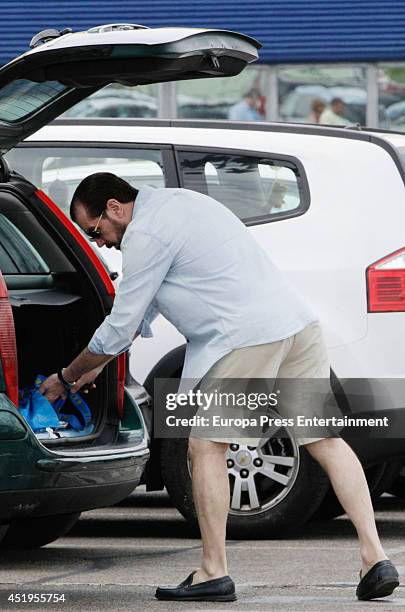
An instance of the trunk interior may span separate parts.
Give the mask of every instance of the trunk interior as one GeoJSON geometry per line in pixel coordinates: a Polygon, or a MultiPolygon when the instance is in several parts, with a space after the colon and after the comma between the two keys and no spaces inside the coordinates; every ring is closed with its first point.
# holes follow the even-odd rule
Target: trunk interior
{"type": "MultiPolygon", "coordinates": [[[[91,322],[84,298],[70,293],[54,289],[35,292],[23,290],[10,290],[10,300],[12,305],[17,345],[19,389],[26,389],[31,386],[38,375],[47,376],[70,362],[82,349],[85,344],[85,340],[91,337],[91,322]]],[[[61,427],[37,434],[39,438],[47,438],[83,435],[89,435],[94,431],[95,421],[94,407],[97,403],[97,393],[95,389],[87,399],[85,394],[80,394],[89,406],[93,417],[90,424],[83,421],[83,429],[77,430],[67,426],[65,420],[61,417],[61,427]]],[[[62,411],[68,414],[77,414],[77,410],[71,402],[67,401],[62,411]]]]}
{"type": "Polygon", "coordinates": [[[96,328],[104,318],[104,312],[100,297],[86,276],[74,268],[68,252],[61,248],[50,234],[27,208],[18,196],[0,191],[0,269],[8,289],[13,314],[16,337],[18,366],[18,383],[20,394],[19,411],[29,423],[39,440],[49,440],[50,445],[85,442],[104,443],[96,440],[106,420],[107,408],[107,376],[103,373],[97,381],[97,387],[87,394],[79,393],[79,401],[72,402],[69,397],[61,408],[51,414],[50,426],[46,427],[47,416],[38,420],[39,414],[47,413],[48,408],[43,408],[33,386],[39,374],[46,377],[68,364],[87,344],[96,328]]]}

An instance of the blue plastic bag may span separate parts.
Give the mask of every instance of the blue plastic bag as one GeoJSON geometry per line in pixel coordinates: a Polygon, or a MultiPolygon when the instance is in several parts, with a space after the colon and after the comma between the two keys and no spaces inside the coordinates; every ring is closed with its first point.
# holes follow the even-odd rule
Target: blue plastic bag
{"type": "Polygon", "coordinates": [[[19,411],[34,432],[46,431],[47,428],[58,429],[61,425],[61,421],[68,423],[70,427],[76,431],[82,431],[88,428],[91,424],[91,412],[87,404],[79,394],[69,392],[66,399],[60,398],[51,404],[46,397],[39,392],[39,388],[42,383],[47,377],[42,375],[37,375],[33,386],[20,390],[19,395],[19,411]],[[63,409],[69,401],[75,408],[74,413],[63,409]]]}
{"type": "Polygon", "coordinates": [[[52,404],[39,392],[38,387],[34,386],[20,390],[19,397],[19,411],[34,432],[45,431],[47,427],[56,428],[60,426],[60,420],[52,404]]]}

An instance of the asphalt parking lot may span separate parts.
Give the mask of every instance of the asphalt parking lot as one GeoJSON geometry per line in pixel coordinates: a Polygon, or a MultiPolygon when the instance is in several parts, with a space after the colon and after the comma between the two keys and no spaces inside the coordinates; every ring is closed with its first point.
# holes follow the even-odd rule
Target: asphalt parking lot
{"type": "MultiPolygon", "coordinates": [[[[199,541],[163,493],[146,493],[140,489],[118,506],[83,513],[81,519],[67,537],[36,551],[10,551],[1,553],[0,610],[106,610],[159,610],[163,612],[170,610],[294,611],[329,612],[355,610],[380,611],[405,609],[405,586],[397,589],[392,597],[372,602],[358,602],[355,597],[359,562],[355,534],[346,516],[327,522],[308,524],[300,533],[283,540],[229,541],[229,571],[238,585],[238,602],[225,604],[193,603],[166,603],[155,600],[153,595],[157,583],[166,584],[177,583],[198,565],[201,550],[199,541]],[[7,598],[15,593],[64,594],[65,603],[11,603],[7,598]]],[[[376,514],[379,530],[387,551],[405,580],[405,543],[403,539],[405,523],[405,502],[385,495],[378,503],[376,514]]]]}

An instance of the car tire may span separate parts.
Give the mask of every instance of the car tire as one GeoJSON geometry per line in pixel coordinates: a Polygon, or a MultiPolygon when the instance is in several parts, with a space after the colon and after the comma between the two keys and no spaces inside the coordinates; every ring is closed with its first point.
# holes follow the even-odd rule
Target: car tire
{"type": "Polygon", "coordinates": [[[402,463],[400,462],[388,462],[385,468],[384,473],[371,492],[371,496],[374,503],[382,494],[386,492],[391,488],[393,484],[397,479],[401,471],[402,463]]]}
{"type": "Polygon", "coordinates": [[[8,530],[9,526],[8,524],[1,524],[0,527],[0,543],[4,538],[8,530]]]}
{"type": "MultiPolygon", "coordinates": [[[[262,538],[269,539],[282,537],[303,525],[317,509],[328,489],[329,481],[324,471],[303,447],[297,447],[292,438],[268,440],[260,449],[238,445],[232,451],[231,444],[227,457],[231,488],[231,506],[234,501],[233,492],[242,479],[236,475],[235,466],[230,467],[230,461],[235,463],[239,452],[239,459],[249,459],[248,454],[255,459],[262,458],[267,469],[278,479],[274,480],[260,473],[248,476],[256,482],[256,490],[259,507],[252,504],[250,491],[243,491],[240,497],[242,504],[234,503],[234,508],[230,508],[227,525],[227,536],[235,539],[262,538]],[[270,464],[265,458],[266,455],[272,455],[270,464]],[[276,461],[284,461],[289,465],[280,465],[276,461]],[[285,484],[279,483],[280,478],[285,484]]],[[[164,483],[173,503],[190,524],[198,530],[197,519],[192,497],[190,464],[188,459],[186,439],[167,439],[162,441],[161,458],[161,466],[164,483]]]]}
{"type": "MultiPolygon", "coordinates": [[[[397,462],[391,462],[389,463],[380,463],[365,469],[365,473],[373,503],[390,487],[400,472],[401,464],[397,462]]],[[[339,516],[343,515],[345,511],[336,496],[332,487],[330,486],[328,491],[319,507],[312,516],[311,520],[330,520],[339,516]]]]}
{"type": "Polygon", "coordinates": [[[57,515],[25,519],[11,522],[9,528],[4,537],[0,542],[0,548],[7,549],[31,549],[38,548],[56,540],[60,537],[66,535],[78,520],[80,513],[71,513],[69,514],[57,515]]]}
{"type": "Polygon", "coordinates": [[[387,488],[386,491],[391,494],[402,499],[405,499],[405,466],[401,465],[401,468],[399,474],[390,487],[387,488]]]}

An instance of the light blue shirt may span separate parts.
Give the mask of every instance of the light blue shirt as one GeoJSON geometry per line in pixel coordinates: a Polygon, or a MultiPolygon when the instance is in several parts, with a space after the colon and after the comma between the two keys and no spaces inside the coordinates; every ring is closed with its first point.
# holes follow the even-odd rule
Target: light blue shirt
{"type": "Polygon", "coordinates": [[[136,197],[132,219],[125,232],[121,245],[123,260],[122,277],[111,312],[94,334],[88,347],[92,353],[115,355],[129,349],[137,329],[145,338],[152,335],[150,324],[159,313],[171,322],[187,340],[185,363],[182,375],[184,379],[200,379],[217,360],[236,348],[278,341],[293,335],[317,319],[239,219],[227,208],[209,196],[185,189],[157,188],[143,186],[136,197]]]}
{"type": "Polygon", "coordinates": [[[242,100],[234,105],[229,109],[228,116],[228,120],[243,121],[263,121],[263,116],[254,108],[250,107],[248,103],[244,100],[242,100]]]}

